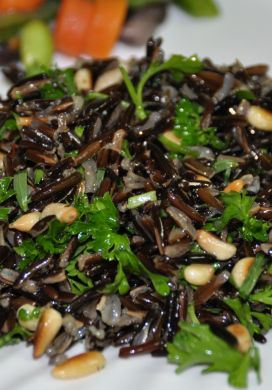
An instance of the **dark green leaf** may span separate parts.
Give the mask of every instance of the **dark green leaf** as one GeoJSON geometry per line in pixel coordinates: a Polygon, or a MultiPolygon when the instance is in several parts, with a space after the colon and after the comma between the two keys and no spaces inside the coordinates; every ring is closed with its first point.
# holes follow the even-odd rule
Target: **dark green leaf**
{"type": "Polygon", "coordinates": [[[0,179],[0,204],[4,202],[8,199],[14,195],[15,195],[15,191],[11,188],[10,187],[13,180],[13,178],[7,176],[0,179]]]}
{"type": "Polygon", "coordinates": [[[19,325],[20,324],[15,324],[15,325],[11,331],[1,336],[0,337],[0,348],[9,345],[13,345],[18,343],[23,340],[27,340],[31,335],[31,333],[24,328],[19,325]]]}
{"type": "Polygon", "coordinates": [[[16,196],[17,201],[20,207],[24,212],[27,211],[28,207],[28,195],[27,176],[27,172],[26,170],[18,173],[14,175],[13,185],[16,196]]]}
{"type": "Polygon", "coordinates": [[[248,330],[251,335],[255,333],[260,333],[260,329],[257,324],[255,324],[253,320],[252,315],[249,304],[247,302],[243,302],[238,298],[225,298],[224,301],[234,312],[239,320],[248,330]]]}
{"type": "Polygon", "coordinates": [[[0,221],[3,221],[8,222],[8,216],[11,210],[12,209],[8,208],[0,207],[0,221]]]}
{"type": "Polygon", "coordinates": [[[12,118],[8,119],[7,119],[5,123],[1,126],[0,131],[0,139],[1,141],[4,137],[7,131],[17,131],[18,129],[16,122],[16,119],[12,118]]]}
{"type": "Polygon", "coordinates": [[[175,3],[182,8],[191,15],[197,17],[213,17],[218,16],[219,12],[218,6],[214,0],[175,0],[175,3]]]}
{"type": "Polygon", "coordinates": [[[168,358],[170,362],[178,365],[177,372],[179,373],[191,366],[202,364],[208,366],[203,373],[214,372],[225,372],[228,376],[229,383],[236,387],[243,388],[247,386],[247,380],[248,374],[251,369],[255,370],[258,375],[259,367],[259,358],[257,353],[254,348],[245,354],[239,352],[220,338],[213,334],[208,325],[182,322],[180,325],[180,329],[174,337],[173,342],[167,344],[168,358]]]}
{"type": "Polygon", "coordinates": [[[251,301],[263,303],[263,304],[272,306],[272,287],[270,284],[263,289],[259,290],[253,294],[249,296],[249,300],[251,301]]]}
{"type": "Polygon", "coordinates": [[[258,253],[252,266],[251,266],[247,276],[240,289],[239,288],[239,293],[244,299],[247,298],[255,286],[262,272],[263,272],[266,261],[265,257],[262,253],[258,253]]]}

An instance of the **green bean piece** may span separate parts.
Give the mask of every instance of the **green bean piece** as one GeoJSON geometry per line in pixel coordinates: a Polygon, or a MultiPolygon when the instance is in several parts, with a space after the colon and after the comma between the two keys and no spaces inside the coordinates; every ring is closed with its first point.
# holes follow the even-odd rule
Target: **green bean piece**
{"type": "Polygon", "coordinates": [[[51,32],[47,24],[40,20],[33,20],[25,25],[22,29],[20,36],[20,54],[21,60],[25,66],[26,70],[28,76],[40,73],[43,66],[44,67],[50,67],[51,65],[53,54],[53,42],[51,32]]]}
{"type": "Polygon", "coordinates": [[[215,0],[175,0],[175,3],[182,8],[188,13],[193,16],[198,17],[213,17],[218,15],[219,14],[219,10],[217,4],[213,1],[215,0]]]}

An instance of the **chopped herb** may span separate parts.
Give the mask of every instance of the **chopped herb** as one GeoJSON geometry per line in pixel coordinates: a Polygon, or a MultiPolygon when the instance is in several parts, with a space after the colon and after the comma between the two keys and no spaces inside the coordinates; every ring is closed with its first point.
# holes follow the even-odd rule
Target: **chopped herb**
{"type": "Polygon", "coordinates": [[[221,193],[220,197],[226,207],[225,208],[223,213],[220,217],[210,218],[205,225],[205,229],[208,230],[218,232],[222,231],[232,220],[240,221],[243,224],[239,230],[243,238],[248,241],[259,240],[259,241],[268,242],[268,232],[271,227],[271,223],[258,219],[255,217],[250,215],[250,211],[253,205],[255,198],[254,196],[250,196],[243,192],[231,192],[227,193],[221,193]]]}
{"type": "Polygon", "coordinates": [[[73,96],[77,94],[77,90],[76,85],[74,79],[74,69],[70,68],[62,69],[55,69],[49,68],[51,69],[45,69],[45,73],[46,73],[51,77],[50,82],[46,83],[41,89],[41,94],[43,99],[59,99],[65,96],[73,96]]]}
{"type": "Polygon", "coordinates": [[[14,175],[13,185],[16,196],[16,198],[20,207],[24,212],[27,211],[28,207],[28,195],[27,176],[27,172],[26,170],[18,173],[14,175]]]}
{"type": "Polygon", "coordinates": [[[10,187],[13,180],[13,178],[7,176],[0,179],[0,204],[4,202],[8,199],[14,195],[15,195],[15,191],[11,188],[10,187]]]}
{"type": "Polygon", "coordinates": [[[242,324],[246,327],[251,335],[252,336],[256,333],[260,333],[260,329],[257,324],[253,321],[252,315],[249,303],[247,302],[242,302],[241,299],[237,298],[225,298],[224,301],[234,312],[237,317],[241,323],[242,324]]]}
{"type": "Polygon", "coordinates": [[[124,157],[128,158],[129,160],[132,159],[132,156],[129,149],[129,144],[127,140],[124,140],[122,146],[121,155],[124,157]]]}
{"type": "Polygon", "coordinates": [[[2,126],[1,125],[0,132],[0,139],[1,141],[4,137],[6,133],[6,132],[10,131],[14,131],[18,130],[17,124],[16,123],[16,119],[12,118],[9,119],[8,118],[2,126]]]}
{"type": "Polygon", "coordinates": [[[167,344],[168,356],[168,361],[178,365],[177,374],[192,366],[201,364],[209,366],[202,372],[206,373],[211,372],[223,372],[227,373],[229,383],[233,386],[243,388],[247,386],[248,373],[253,369],[259,377],[259,357],[257,349],[253,348],[247,353],[241,353],[233,347],[227,344],[224,340],[213,334],[208,325],[182,322],[179,330],[174,337],[173,342],[167,344]]]}
{"type": "Polygon", "coordinates": [[[98,100],[106,100],[109,96],[109,95],[104,93],[92,91],[89,91],[86,96],[85,98],[87,101],[98,100]]]}
{"type": "Polygon", "coordinates": [[[194,102],[193,102],[186,98],[182,98],[176,105],[176,110],[174,122],[174,134],[179,138],[182,147],[187,147],[198,145],[209,145],[217,149],[222,149],[227,145],[221,140],[220,140],[216,134],[217,129],[213,127],[202,129],[200,125],[201,119],[200,115],[203,110],[201,106],[194,102]]]}
{"type": "Polygon", "coordinates": [[[143,95],[143,91],[146,84],[152,77],[159,73],[166,71],[178,71],[182,74],[190,74],[199,72],[202,68],[202,64],[197,56],[185,57],[181,55],[173,55],[168,60],[164,62],[160,62],[156,61],[151,63],[147,70],[142,74],[139,82],[136,87],[132,83],[129,77],[127,70],[121,65],[120,68],[123,78],[131,98],[136,108],[136,115],[138,119],[143,120],[147,118],[147,114],[144,108],[143,95]]]}
{"type": "Polygon", "coordinates": [[[83,135],[85,129],[84,126],[76,126],[74,130],[74,132],[77,136],[77,137],[81,138],[83,135]]]}
{"type": "Polygon", "coordinates": [[[27,340],[31,335],[31,332],[28,331],[24,328],[18,324],[15,324],[15,325],[11,331],[1,336],[0,337],[0,348],[5,346],[12,345],[16,344],[23,340],[27,340]]]}
{"type": "Polygon", "coordinates": [[[74,259],[74,260],[70,262],[68,266],[65,268],[71,288],[73,293],[77,295],[81,295],[82,294],[94,286],[91,280],[81,271],[76,267],[77,263],[77,259],[74,259]]]}
{"type": "Polygon", "coordinates": [[[267,305],[272,306],[272,287],[270,284],[263,289],[259,290],[253,294],[249,296],[249,300],[255,302],[259,302],[267,305]]]}
{"type": "Polygon", "coordinates": [[[39,184],[42,180],[44,176],[44,172],[43,169],[37,168],[34,171],[34,182],[35,184],[39,184]]]}
{"type": "Polygon", "coordinates": [[[130,197],[128,200],[127,208],[130,209],[136,208],[148,202],[156,202],[157,200],[157,198],[156,191],[152,191],[148,192],[130,197]]]}
{"type": "MultiPolygon", "coordinates": [[[[129,288],[126,274],[132,274],[149,278],[157,292],[162,295],[167,295],[170,290],[167,277],[149,271],[131,250],[129,240],[126,235],[118,233],[119,227],[118,212],[111,199],[110,195],[106,193],[102,198],[97,198],[90,204],[86,196],[76,197],[74,204],[79,212],[79,218],[71,225],[64,224],[56,220],[49,223],[49,227],[47,232],[39,235],[36,239],[24,240],[20,246],[15,248],[16,253],[22,257],[17,269],[21,271],[37,259],[41,259],[48,254],[62,254],[73,236],[77,236],[82,246],[80,251],[86,253],[90,252],[101,253],[103,258],[110,261],[114,260],[118,262],[118,271],[114,281],[114,289],[124,292],[124,285],[128,286],[127,292],[129,288]]],[[[66,270],[73,289],[78,294],[91,285],[91,281],[78,270],[75,265],[77,259],[73,258],[69,264],[66,270]]]]}
{"type": "Polygon", "coordinates": [[[236,168],[240,165],[236,162],[238,161],[233,160],[230,158],[226,159],[217,159],[213,165],[213,168],[217,174],[218,173],[224,172],[224,178],[226,182],[229,178],[231,173],[231,170],[236,168]]]}
{"type": "Polygon", "coordinates": [[[8,222],[8,216],[11,210],[12,209],[8,208],[0,207],[0,221],[3,221],[8,222]]]}
{"type": "Polygon", "coordinates": [[[237,91],[236,90],[235,95],[236,97],[242,100],[243,99],[250,101],[255,100],[253,99],[257,99],[256,98],[252,91],[244,89],[243,91],[242,89],[237,91]]]}
{"type": "Polygon", "coordinates": [[[41,311],[39,307],[34,307],[33,310],[28,310],[24,308],[19,309],[18,314],[19,319],[23,321],[28,321],[39,318],[41,311]]]}

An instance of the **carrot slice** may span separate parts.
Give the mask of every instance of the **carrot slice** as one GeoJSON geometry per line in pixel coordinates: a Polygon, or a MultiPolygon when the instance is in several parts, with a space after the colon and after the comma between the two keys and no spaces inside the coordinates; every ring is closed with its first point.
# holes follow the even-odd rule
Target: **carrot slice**
{"type": "Polygon", "coordinates": [[[95,9],[95,2],[88,0],[62,0],[57,17],[54,36],[55,45],[56,49],[64,53],[72,56],[76,56],[83,53],[84,43],[86,36],[86,32],[91,19],[93,17],[95,9]]]}
{"type": "Polygon", "coordinates": [[[95,8],[93,16],[87,29],[84,50],[85,53],[90,55],[95,58],[104,58],[109,55],[120,34],[122,26],[126,16],[128,8],[128,0],[95,0],[94,3],[95,8]]]}
{"type": "Polygon", "coordinates": [[[19,12],[30,11],[34,10],[40,6],[44,1],[45,0],[0,0],[0,12],[14,12],[18,11],[19,12]]]}

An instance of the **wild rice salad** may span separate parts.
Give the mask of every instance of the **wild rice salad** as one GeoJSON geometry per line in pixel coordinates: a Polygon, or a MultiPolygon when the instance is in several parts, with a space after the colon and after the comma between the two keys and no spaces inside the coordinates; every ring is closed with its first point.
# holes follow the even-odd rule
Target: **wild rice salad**
{"type": "Polygon", "coordinates": [[[68,378],[86,375],[103,367],[105,360],[101,351],[111,345],[119,348],[119,357],[124,358],[144,353],[167,357],[168,361],[177,365],[178,372],[196,364],[203,364],[206,371],[224,371],[230,384],[237,387],[246,387],[248,372],[254,370],[259,378],[260,364],[256,344],[266,342],[265,334],[272,326],[272,205],[272,81],[267,75],[267,65],[258,65],[244,68],[240,63],[218,68],[209,60],[200,61],[197,56],[187,58],[176,54],[165,61],[159,40],[149,39],[145,58],[120,65],[115,58],[104,61],[78,62],[74,69],[44,69],[44,73],[28,78],[12,66],[6,68],[4,73],[15,82],[8,93],[8,99],[0,101],[0,330],[0,347],[25,340],[32,345],[35,359],[47,354],[55,378],[68,378]],[[75,344],[83,341],[82,354],[68,359],[65,352],[75,344]]]}

